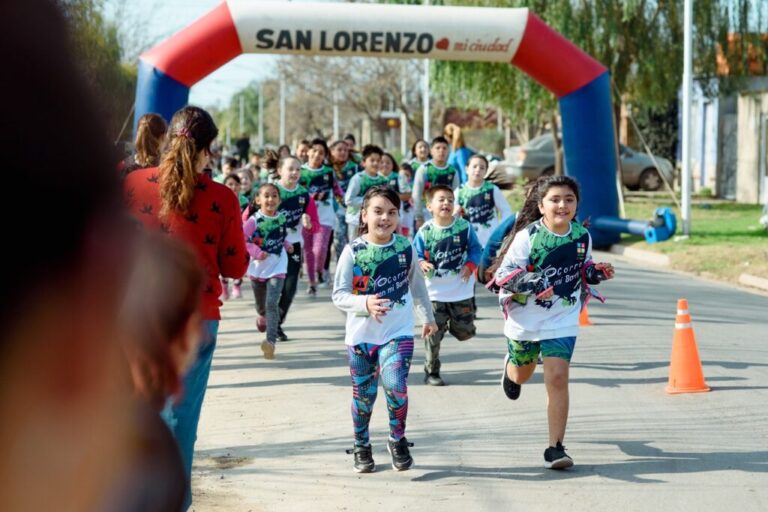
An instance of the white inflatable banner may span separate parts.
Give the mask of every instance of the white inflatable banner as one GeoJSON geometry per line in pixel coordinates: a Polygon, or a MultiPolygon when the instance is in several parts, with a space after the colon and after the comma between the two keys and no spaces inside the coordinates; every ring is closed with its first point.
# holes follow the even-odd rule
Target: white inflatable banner
{"type": "Polygon", "coordinates": [[[528,19],[528,9],[458,7],[353,3],[327,3],[259,2],[244,0],[227,0],[228,4],[244,53],[293,54],[335,56],[361,56],[395,58],[433,58],[443,60],[481,61],[510,63],[518,48],[528,19]]]}

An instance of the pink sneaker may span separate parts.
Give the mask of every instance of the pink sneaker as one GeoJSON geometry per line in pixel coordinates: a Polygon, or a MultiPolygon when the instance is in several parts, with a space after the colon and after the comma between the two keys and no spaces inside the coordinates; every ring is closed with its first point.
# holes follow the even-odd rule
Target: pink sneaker
{"type": "Polygon", "coordinates": [[[266,318],[262,316],[258,316],[256,321],[256,325],[259,332],[263,332],[262,333],[266,331],[266,318]]]}
{"type": "Polygon", "coordinates": [[[242,297],[241,288],[241,286],[233,283],[231,293],[231,298],[236,299],[238,299],[242,297]]]}
{"type": "Polygon", "coordinates": [[[228,284],[226,280],[222,279],[220,281],[222,288],[222,292],[220,296],[219,295],[219,300],[223,302],[229,299],[229,295],[228,284]]]}

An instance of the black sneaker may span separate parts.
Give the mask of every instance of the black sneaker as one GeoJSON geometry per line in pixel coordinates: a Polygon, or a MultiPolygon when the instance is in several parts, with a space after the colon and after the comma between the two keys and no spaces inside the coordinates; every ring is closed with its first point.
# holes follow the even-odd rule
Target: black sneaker
{"type": "Polygon", "coordinates": [[[370,445],[366,446],[356,446],[352,449],[346,450],[346,454],[354,454],[354,461],[353,470],[358,473],[370,473],[375,471],[375,463],[372,456],[372,449],[370,445]]]}
{"type": "Polygon", "coordinates": [[[548,447],[544,452],[544,458],[545,460],[544,467],[550,469],[563,469],[571,467],[574,464],[572,459],[565,451],[565,447],[558,441],[555,447],[548,447]]]}
{"type": "Polygon", "coordinates": [[[426,374],[424,380],[425,384],[432,386],[444,386],[445,384],[444,380],[440,376],[439,374],[426,374]]]}
{"type": "Polygon", "coordinates": [[[284,342],[288,340],[288,338],[280,326],[279,326],[277,330],[277,341],[284,342]]]}
{"type": "Polygon", "coordinates": [[[504,392],[507,397],[511,400],[515,400],[519,398],[521,390],[521,385],[516,383],[510,379],[507,374],[507,366],[509,362],[509,354],[506,354],[504,360],[504,365],[502,375],[501,384],[504,392]]]}
{"type": "Polygon", "coordinates": [[[392,457],[392,468],[397,471],[402,471],[410,469],[414,463],[413,459],[410,454],[409,447],[413,447],[413,443],[408,442],[406,438],[404,437],[398,441],[388,440],[387,447],[389,452],[392,457]]]}
{"type": "Polygon", "coordinates": [[[313,297],[317,295],[317,291],[315,286],[311,286],[311,284],[306,291],[307,295],[313,297]]]}

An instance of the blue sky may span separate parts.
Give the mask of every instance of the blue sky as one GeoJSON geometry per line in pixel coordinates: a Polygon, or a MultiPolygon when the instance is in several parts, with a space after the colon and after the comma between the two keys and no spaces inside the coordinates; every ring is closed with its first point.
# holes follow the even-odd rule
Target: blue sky
{"type": "MultiPolygon", "coordinates": [[[[141,42],[160,42],[182,29],[220,4],[223,0],[105,0],[105,12],[108,18],[114,19],[123,7],[123,12],[130,6],[130,12],[122,17],[126,25],[137,28],[140,32],[138,36],[141,42]]],[[[190,103],[203,106],[226,105],[233,94],[254,80],[258,80],[270,75],[274,68],[276,57],[269,55],[255,55],[250,54],[237,57],[195,85],[191,90],[190,103]]],[[[120,26],[121,20],[115,20],[120,26]]]]}

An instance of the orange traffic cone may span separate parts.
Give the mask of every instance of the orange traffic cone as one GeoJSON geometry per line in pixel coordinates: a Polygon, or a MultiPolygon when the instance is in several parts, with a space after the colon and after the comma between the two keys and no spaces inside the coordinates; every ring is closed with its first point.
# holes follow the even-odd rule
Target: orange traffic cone
{"type": "Polygon", "coordinates": [[[687,299],[679,299],[676,316],[668,384],[665,392],[672,394],[702,392],[711,391],[705,382],[690,317],[687,299]]]}
{"type": "Polygon", "coordinates": [[[590,320],[586,304],[580,311],[579,320],[579,326],[592,326],[593,322],[590,320]]]}

